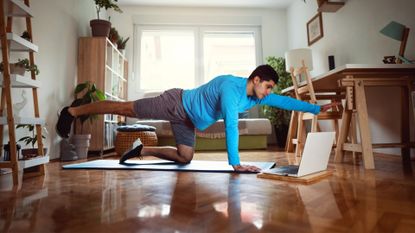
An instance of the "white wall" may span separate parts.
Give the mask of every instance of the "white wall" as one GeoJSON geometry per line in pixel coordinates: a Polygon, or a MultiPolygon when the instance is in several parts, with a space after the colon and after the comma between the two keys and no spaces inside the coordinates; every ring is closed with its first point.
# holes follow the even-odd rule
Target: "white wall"
{"type": "MultiPolygon", "coordinates": [[[[415,0],[348,0],[343,8],[335,13],[323,13],[323,19],[324,37],[310,46],[313,51],[314,69],[311,74],[317,75],[328,71],[327,56],[334,55],[336,66],[359,63],[366,64],[382,64],[383,55],[395,55],[399,52],[400,42],[391,39],[382,35],[378,32],[392,20],[399,22],[410,28],[410,33],[405,54],[410,59],[415,60],[415,16],[413,12],[415,8],[415,0]]],[[[367,96],[370,126],[373,142],[398,142],[400,138],[400,128],[399,123],[400,119],[399,104],[400,91],[396,88],[370,88],[367,92],[367,96]]],[[[289,49],[307,47],[307,39],[306,24],[317,12],[317,1],[307,0],[305,4],[303,1],[295,1],[287,11],[288,45],[289,49]]],[[[385,149],[377,151],[385,153],[400,154],[400,149],[385,149]]],[[[411,129],[411,137],[413,142],[414,134],[414,125],[412,120],[411,129]]]]}
{"type": "MultiPolygon", "coordinates": [[[[39,66],[40,73],[37,77],[41,83],[41,87],[38,91],[40,117],[46,119],[46,127],[49,133],[45,144],[50,150],[50,154],[51,158],[59,158],[59,143],[60,139],[57,135],[55,129],[55,125],[57,121],[57,112],[62,106],[70,104],[73,98],[72,92],[76,82],[77,51],[78,37],[83,36],[87,36],[90,34],[89,25],[89,20],[95,17],[95,6],[93,1],[75,0],[76,1],[56,0],[37,0],[31,2],[31,6],[34,16],[32,20],[33,34],[33,40],[35,44],[39,46],[39,51],[35,55],[35,63],[39,66]]],[[[33,116],[33,106],[32,93],[30,89],[26,89],[26,94],[28,101],[20,116],[33,116]]],[[[13,22],[14,26],[12,31],[20,34],[25,30],[24,19],[15,19],[13,22]]],[[[13,103],[22,102],[21,89],[13,89],[13,103]]],[[[17,61],[18,58],[28,57],[27,53],[11,53],[11,62],[17,61]]],[[[17,131],[17,140],[27,132],[17,131]]],[[[4,143],[8,142],[7,129],[4,134],[6,137],[4,143]]],[[[26,73],[27,77],[31,74],[26,73]]]]}
{"type": "Polygon", "coordinates": [[[111,12],[111,19],[112,23],[123,37],[130,37],[130,40],[127,44],[126,53],[130,66],[128,97],[131,101],[142,97],[142,93],[139,93],[136,87],[136,81],[132,73],[134,71],[133,50],[133,36],[134,21],[141,18],[146,18],[146,22],[141,23],[152,23],[150,19],[153,17],[155,19],[153,23],[158,23],[164,19],[172,19],[176,20],[181,17],[194,18],[194,20],[200,22],[201,18],[213,19],[222,18],[242,17],[259,18],[262,32],[262,48],[263,62],[265,62],[265,57],[270,56],[282,56],[287,49],[286,20],[285,10],[251,9],[214,8],[186,8],[164,7],[153,7],[121,6],[123,13],[121,14],[115,12],[111,12]]]}

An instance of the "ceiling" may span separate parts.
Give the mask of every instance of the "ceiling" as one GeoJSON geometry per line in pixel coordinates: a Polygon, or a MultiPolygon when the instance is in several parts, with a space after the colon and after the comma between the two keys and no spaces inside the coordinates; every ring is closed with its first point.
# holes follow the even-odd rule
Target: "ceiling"
{"type": "Polygon", "coordinates": [[[153,6],[165,6],[188,7],[224,7],[247,8],[265,8],[282,9],[286,8],[294,1],[301,1],[299,0],[118,0],[118,5],[130,5],[153,6]]]}

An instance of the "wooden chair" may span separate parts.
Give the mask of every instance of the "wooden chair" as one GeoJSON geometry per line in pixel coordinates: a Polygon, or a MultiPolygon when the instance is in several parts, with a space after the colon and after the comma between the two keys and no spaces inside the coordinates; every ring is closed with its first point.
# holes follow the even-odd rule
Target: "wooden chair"
{"type": "MultiPolygon", "coordinates": [[[[332,108],[331,111],[323,112],[317,115],[306,113],[300,112],[296,114],[292,114],[297,116],[298,119],[292,118],[293,121],[298,120],[296,136],[292,135],[290,139],[295,146],[296,143],[296,148],[295,152],[296,156],[301,156],[305,144],[306,138],[307,128],[305,124],[306,121],[311,121],[311,132],[316,132],[321,130],[318,123],[319,120],[330,120],[333,122],[333,126],[336,133],[336,142],[339,130],[339,121],[342,117],[343,108],[342,105],[336,105],[336,107],[332,108]]],[[[332,93],[316,93],[313,86],[309,72],[309,68],[306,66],[306,62],[302,59],[300,68],[289,67],[289,69],[293,83],[294,91],[295,95],[297,99],[303,101],[307,101],[313,104],[317,104],[317,99],[331,100],[332,102],[336,102],[341,103],[342,96],[340,92],[332,93]],[[301,80],[302,77],[306,80],[306,85],[299,87],[298,80],[301,80]]],[[[311,58],[311,51],[309,51],[310,55],[309,61],[311,58]]],[[[293,62],[287,62],[291,64],[293,62]]]]}

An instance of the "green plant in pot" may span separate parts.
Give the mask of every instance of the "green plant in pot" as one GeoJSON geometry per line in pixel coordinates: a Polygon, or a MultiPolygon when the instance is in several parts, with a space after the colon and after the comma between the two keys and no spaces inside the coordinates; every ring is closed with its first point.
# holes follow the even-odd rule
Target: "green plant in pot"
{"type": "Polygon", "coordinates": [[[111,42],[116,46],[117,46],[117,42],[119,39],[120,38],[119,35],[118,30],[117,32],[116,28],[112,27],[110,29],[109,35],[108,37],[111,42]]]}
{"type": "MultiPolygon", "coordinates": [[[[35,72],[35,73],[37,76],[40,72],[36,64],[31,65],[29,59],[25,58],[26,59],[18,59],[18,62],[14,63],[10,63],[10,73],[13,74],[18,74],[23,76],[26,71],[32,72],[31,71],[35,72]]],[[[0,64],[0,71],[3,72],[4,70],[4,65],[2,61],[0,64]]]]}
{"type": "Polygon", "coordinates": [[[117,42],[117,47],[121,52],[121,50],[125,50],[126,44],[128,42],[129,38],[130,37],[128,37],[124,39],[123,37],[119,37],[118,41],[117,42]]]}
{"type": "Polygon", "coordinates": [[[112,9],[117,12],[122,13],[122,11],[116,3],[119,0],[94,0],[96,7],[97,17],[98,18],[90,21],[90,25],[92,30],[92,36],[97,37],[108,37],[111,26],[111,24],[109,21],[100,19],[100,13],[102,9],[109,10],[107,9],[112,9]]]}
{"type": "MultiPolygon", "coordinates": [[[[284,147],[286,142],[286,138],[288,131],[291,114],[291,112],[286,110],[281,109],[268,106],[263,106],[262,110],[264,114],[271,122],[274,127],[276,135],[277,145],[280,147],[284,147]]],[[[282,90],[293,85],[291,77],[289,73],[285,69],[285,58],[271,56],[266,58],[267,63],[277,72],[279,76],[279,80],[277,84],[273,90],[273,93],[280,95],[282,90]]]]}
{"type": "MultiPolygon", "coordinates": [[[[84,125],[86,121],[92,122],[98,117],[95,115],[83,115],[76,118],[74,122],[74,134],[71,139],[72,143],[75,145],[75,150],[77,153],[79,158],[86,158],[89,146],[89,141],[92,134],[84,134],[84,125]],[[77,122],[79,122],[80,130],[79,135],[77,132],[77,122]]],[[[98,89],[95,84],[88,81],[85,82],[81,83],[76,86],[74,92],[75,99],[72,105],[74,106],[78,106],[104,100],[106,99],[104,92],[98,89]]]]}
{"type": "MultiPolygon", "coordinates": [[[[21,150],[24,159],[29,159],[38,156],[38,148],[34,147],[37,142],[37,136],[35,132],[35,126],[30,124],[20,124],[16,126],[16,129],[23,128],[21,129],[26,129],[29,133],[29,135],[23,137],[18,140],[18,142],[24,142],[26,146],[30,144],[32,148],[25,148],[21,150]]],[[[47,131],[45,127],[42,127],[42,133],[41,137],[44,139],[46,138],[44,134],[43,133],[44,131],[47,135],[47,131]]],[[[47,151],[47,148],[43,148],[43,155],[46,155],[47,151]]]]}

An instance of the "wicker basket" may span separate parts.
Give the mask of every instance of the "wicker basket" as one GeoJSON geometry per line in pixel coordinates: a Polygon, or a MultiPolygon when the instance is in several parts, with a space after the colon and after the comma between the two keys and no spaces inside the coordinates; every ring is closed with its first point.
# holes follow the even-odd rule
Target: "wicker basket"
{"type": "Polygon", "coordinates": [[[134,141],[139,137],[144,146],[157,146],[158,142],[156,133],[152,131],[140,131],[138,132],[117,132],[115,143],[115,150],[118,156],[120,156],[128,149],[130,149],[134,141]]]}

